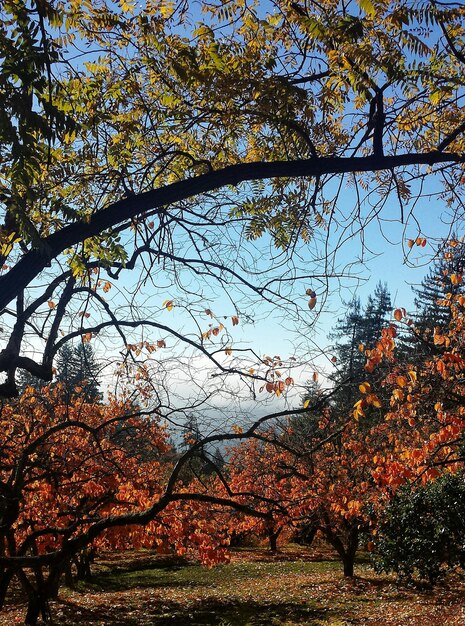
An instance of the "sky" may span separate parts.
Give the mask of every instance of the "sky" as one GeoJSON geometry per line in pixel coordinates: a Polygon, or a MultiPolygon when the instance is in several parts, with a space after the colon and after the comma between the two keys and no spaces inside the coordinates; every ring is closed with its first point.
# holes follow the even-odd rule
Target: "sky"
{"type": "MultiPolygon", "coordinates": [[[[316,229],[314,237],[309,243],[300,242],[296,247],[294,261],[277,267],[282,258],[271,246],[267,236],[256,242],[243,243],[243,257],[258,274],[263,270],[263,276],[283,273],[285,278],[284,293],[291,301],[285,309],[276,301],[261,302],[247,297],[233,285],[222,291],[186,272],[181,273],[181,288],[177,289],[162,272],[138,294],[138,305],[148,318],[152,315],[163,324],[171,325],[181,333],[193,336],[224,319],[226,328],[222,348],[231,346],[233,350],[251,349],[258,355],[281,355],[296,383],[288,395],[277,399],[268,397],[264,405],[278,408],[295,402],[306,383],[317,370],[322,381],[330,369],[331,354],[328,337],[338,318],[344,315],[347,304],[355,294],[364,303],[379,281],[387,284],[394,307],[413,308],[412,285],[418,285],[428,270],[428,263],[435,254],[439,239],[448,236],[449,229],[443,206],[437,196],[425,196],[415,206],[415,218],[408,214],[414,203],[405,206],[405,223],[401,223],[399,207],[394,196],[389,199],[380,217],[370,217],[371,194],[376,194],[376,189],[370,188],[366,194],[366,222],[361,233],[354,219],[357,198],[353,188],[345,187],[335,202],[335,216],[329,234],[323,229],[316,229]],[[420,236],[426,238],[426,246],[409,249],[405,243],[420,236]],[[313,310],[309,310],[307,290],[315,290],[317,303],[313,310]],[[176,301],[173,311],[164,310],[163,302],[172,298],[176,301]],[[204,313],[209,308],[216,314],[214,320],[204,313]],[[236,313],[240,323],[232,327],[231,320],[236,313]],[[329,249],[330,265],[322,261],[329,249]],[[295,358],[301,365],[293,365],[289,358],[295,358]],[[183,297],[183,288],[190,293],[183,297]]],[[[207,397],[211,385],[209,364],[204,357],[194,357],[188,350],[180,360],[180,343],[166,337],[168,348],[154,353],[154,367],[158,369],[156,374],[172,391],[173,402],[189,404],[189,399],[207,397]],[[162,361],[166,364],[163,368],[157,366],[162,361]]],[[[235,413],[248,410],[249,405],[242,403],[236,383],[224,384],[217,390],[218,406],[237,406],[235,413]]],[[[125,305],[132,306],[133,288],[130,277],[120,280],[109,295],[116,306],[125,305]]],[[[122,347],[107,336],[94,342],[99,357],[111,362],[122,347]]],[[[239,241],[239,234],[234,232],[215,242],[219,249],[219,259],[226,247],[234,269],[234,247],[239,241]]],[[[221,358],[227,363],[245,353],[233,352],[232,356],[222,354],[221,358]]],[[[437,193],[435,183],[428,180],[428,193],[437,193]]],[[[163,334],[154,332],[152,338],[164,340],[163,334]]],[[[457,236],[462,236],[462,225],[457,224],[457,236]]],[[[267,398],[257,387],[258,398],[267,398]]],[[[413,182],[413,198],[416,190],[413,182]]]]}

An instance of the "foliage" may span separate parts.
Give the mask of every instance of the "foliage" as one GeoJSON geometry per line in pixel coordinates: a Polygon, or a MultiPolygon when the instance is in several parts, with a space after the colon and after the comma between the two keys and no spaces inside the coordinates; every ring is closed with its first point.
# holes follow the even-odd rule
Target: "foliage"
{"type": "Polygon", "coordinates": [[[99,391],[99,373],[100,367],[95,358],[93,349],[91,345],[81,343],[72,348],[68,344],[64,344],[58,353],[57,362],[57,372],[56,381],[62,384],[62,390],[64,397],[66,403],[70,403],[73,395],[77,394],[84,397],[87,402],[91,403],[101,399],[101,394],[99,391]]]}
{"type": "Polygon", "coordinates": [[[26,623],[35,624],[41,611],[44,620],[48,619],[48,599],[57,593],[60,578],[74,556],[90,545],[106,549],[113,548],[169,546],[181,554],[197,554],[207,565],[223,559],[222,534],[210,510],[207,517],[201,498],[195,503],[196,496],[185,487],[175,496],[173,491],[176,481],[168,447],[166,430],[155,415],[138,410],[126,399],[110,399],[109,403],[90,402],[86,395],[75,396],[71,404],[66,403],[59,385],[43,387],[39,393],[29,386],[18,400],[3,405],[1,413],[1,459],[0,466],[1,514],[0,539],[2,548],[0,580],[0,601],[3,605],[13,574],[17,576],[28,599],[26,623]],[[121,423],[131,429],[131,447],[121,442],[121,423]],[[188,506],[183,503],[184,498],[195,501],[188,506]]]}
{"type": "Polygon", "coordinates": [[[428,272],[418,288],[414,288],[416,311],[412,317],[413,323],[401,339],[399,348],[405,350],[407,360],[414,358],[412,351],[417,355],[419,361],[432,355],[441,348],[430,340],[436,329],[447,330],[452,320],[450,301],[464,292],[463,277],[465,258],[465,244],[454,237],[442,243],[434,261],[429,268],[428,272]]]}
{"type": "MultiPolygon", "coordinates": [[[[139,5],[133,3],[17,0],[5,2],[0,41],[3,80],[0,146],[2,158],[0,311],[17,299],[15,332],[5,337],[0,366],[7,378],[0,391],[6,396],[14,395],[17,368],[50,381],[60,329],[68,339],[80,336],[90,339],[112,326],[118,333],[144,325],[130,306],[132,327],[117,306],[113,310],[104,297],[123,270],[143,266],[140,285],[163,258],[163,269],[171,279],[181,268],[224,284],[228,276],[272,301],[293,301],[282,285],[275,290],[253,285],[247,277],[247,263],[238,263],[244,271],[237,276],[237,254],[217,254],[210,244],[224,242],[223,229],[228,221],[242,236],[253,240],[268,232],[275,245],[291,256],[300,237],[306,244],[320,227],[356,222],[361,230],[395,197],[402,218],[409,214],[428,179],[442,183],[433,188],[448,205],[460,200],[463,174],[463,7],[381,0],[343,4],[328,0],[303,6],[284,0],[268,2],[235,0],[226,6],[201,3],[196,13],[186,4],[156,0],[139,5]],[[338,200],[345,185],[357,187],[356,207],[344,219],[338,212],[338,200]],[[42,341],[42,357],[35,361],[25,353],[27,333],[42,341]],[[93,324],[78,316],[85,293],[94,310],[93,324]],[[186,258],[184,241],[197,253],[186,258]]],[[[156,346],[163,338],[137,340],[124,337],[123,346],[156,346]]],[[[321,299],[312,286],[311,310],[321,299]]],[[[174,308],[171,294],[164,294],[161,299],[174,308]]]]}
{"type": "Polygon", "coordinates": [[[376,545],[377,556],[376,565],[379,570],[396,572],[399,576],[410,581],[417,575],[432,584],[449,569],[457,565],[465,568],[465,548],[464,544],[465,524],[465,483],[463,474],[447,474],[423,486],[408,484],[399,490],[382,514],[379,524],[376,545]]]}
{"type": "MultiPolygon", "coordinates": [[[[336,386],[336,390],[332,397],[332,404],[335,414],[340,414],[342,421],[349,414],[359,394],[359,385],[365,382],[369,383],[382,376],[382,371],[378,367],[375,373],[367,372],[365,351],[374,347],[379,339],[383,328],[387,323],[392,309],[389,292],[386,285],[378,283],[373,294],[369,295],[366,305],[362,309],[360,301],[356,296],[350,303],[344,317],[339,319],[330,337],[337,340],[332,349],[336,362],[336,371],[330,374],[330,378],[336,386]]],[[[372,410],[381,409],[380,402],[381,394],[378,394],[377,399],[372,402],[372,410]]]]}

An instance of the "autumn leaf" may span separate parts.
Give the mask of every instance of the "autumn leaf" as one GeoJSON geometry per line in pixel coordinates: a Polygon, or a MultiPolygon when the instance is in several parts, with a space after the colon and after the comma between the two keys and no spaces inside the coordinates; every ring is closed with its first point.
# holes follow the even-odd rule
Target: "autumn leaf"
{"type": "Polygon", "coordinates": [[[396,310],[395,308],[394,314],[393,314],[396,321],[400,322],[402,319],[404,315],[404,313],[402,309],[397,308],[396,310]]]}
{"type": "Polygon", "coordinates": [[[238,316],[235,316],[235,315],[231,317],[233,327],[234,326],[235,326],[239,324],[239,320],[238,316]]]}
{"type": "Polygon", "coordinates": [[[166,308],[169,311],[173,310],[174,304],[173,300],[165,300],[162,305],[162,307],[166,308]]]}
{"type": "Polygon", "coordinates": [[[370,392],[371,390],[371,386],[369,382],[364,382],[359,385],[359,389],[362,394],[366,394],[370,392]]]}

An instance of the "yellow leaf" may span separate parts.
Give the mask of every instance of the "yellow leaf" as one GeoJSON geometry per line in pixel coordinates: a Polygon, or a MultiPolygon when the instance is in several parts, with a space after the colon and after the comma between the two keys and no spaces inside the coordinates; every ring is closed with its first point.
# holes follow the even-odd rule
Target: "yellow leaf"
{"type": "Polygon", "coordinates": [[[168,310],[169,311],[173,310],[174,304],[172,300],[167,300],[163,302],[162,306],[168,310]]]}
{"type": "Polygon", "coordinates": [[[308,408],[311,402],[311,400],[310,399],[306,399],[303,404],[303,408],[306,409],[308,408]]]}
{"type": "Polygon", "coordinates": [[[371,386],[369,382],[364,382],[359,385],[359,389],[362,394],[366,394],[370,392],[371,390],[371,386]]]}

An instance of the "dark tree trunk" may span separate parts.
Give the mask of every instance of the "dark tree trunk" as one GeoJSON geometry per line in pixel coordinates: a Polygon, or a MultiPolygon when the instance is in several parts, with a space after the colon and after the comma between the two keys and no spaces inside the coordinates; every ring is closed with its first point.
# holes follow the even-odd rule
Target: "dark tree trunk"
{"type": "Polygon", "coordinates": [[[11,569],[6,569],[1,573],[0,578],[0,611],[3,607],[5,602],[7,592],[12,578],[15,572],[11,569]]]}
{"type": "Polygon", "coordinates": [[[343,564],[343,570],[344,576],[351,577],[353,577],[354,573],[354,556],[346,555],[346,556],[342,558],[343,564]]]}
{"type": "Polygon", "coordinates": [[[46,585],[48,592],[48,597],[50,598],[57,599],[59,591],[60,583],[63,572],[65,568],[64,563],[60,566],[53,566],[50,571],[46,585]]]}
{"type": "Polygon", "coordinates": [[[347,541],[347,548],[344,544],[340,537],[333,533],[330,527],[322,528],[325,537],[330,544],[334,547],[341,559],[343,564],[343,570],[344,576],[350,577],[354,577],[354,562],[358,546],[359,532],[358,528],[350,528],[347,541]]]}
{"type": "Polygon", "coordinates": [[[269,528],[268,531],[268,543],[270,547],[271,552],[277,552],[278,550],[278,538],[281,533],[282,528],[278,528],[278,530],[274,530],[273,528],[269,528]]]}
{"type": "Polygon", "coordinates": [[[35,590],[29,594],[28,601],[28,606],[25,621],[25,626],[37,626],[39,616],[41,616],[44,623],[50,623],[51,617],[48,600],[49,600],[47,591],[45,588],[40,590],[35,590]]]}
{"type": "Polygon", "coordinates": [[[72,572],[72,565],[70,561],[69,561],[65,564],[64,568],[65,586],[69,588],[74,588],[74,582],[72,572]]]}

